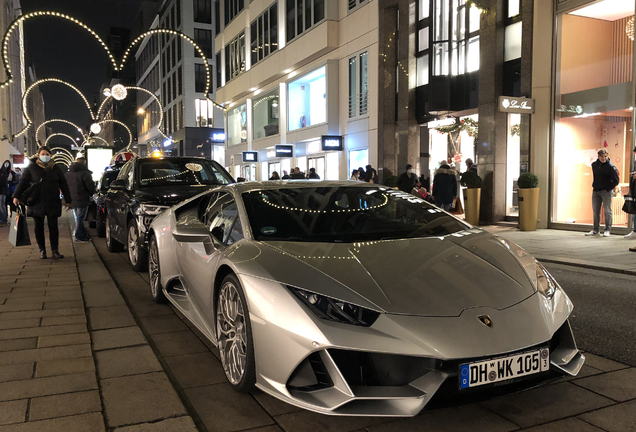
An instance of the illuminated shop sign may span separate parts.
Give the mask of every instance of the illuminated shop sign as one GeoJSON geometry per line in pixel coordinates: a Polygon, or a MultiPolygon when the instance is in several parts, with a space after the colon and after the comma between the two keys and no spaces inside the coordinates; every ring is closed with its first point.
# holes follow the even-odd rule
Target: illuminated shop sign
{"type": "Polygon", "coordinates": [[[220,132],[218,133],[213,133],[211,138],[213,142],[224,142],[226,138],[226,137],[225,133],[220,132]]]}
{"type": "Polygon", "coordinates": [[[523,114],[533,114],[535,111],[535,103],[534,99],[526,98],[509,97],[505,96],[499,96],[499,111],[501,112],[523,114]]]}
{"type": "Polygon", "coordinates": [[[330,136],[325,135],[321,136],[322,148],[323,151],[343,151],[343,141],[342,136],[330,136]]]}
{"type": "Polygon", "coordinates": [[[288,158],[293,156],[293,145],[285,145],[281,144],[275,146],[275,157],[280,158],[288,158]]]}
{"type": "Polygon", "coordinates": [[[243,151],[242,154],[242,161],[245,162],[258,162],[258,152],[252,151],[243,151]]]}

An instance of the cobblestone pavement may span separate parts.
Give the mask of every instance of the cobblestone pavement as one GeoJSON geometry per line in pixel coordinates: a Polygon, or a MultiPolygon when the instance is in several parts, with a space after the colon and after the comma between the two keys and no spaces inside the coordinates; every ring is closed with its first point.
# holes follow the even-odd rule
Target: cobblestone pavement
{"type": "MultiPolygon", "coordinates": [[[[554,431],[636,431],[636,368],[590,354],[580,376],[518,394],[464,406],[426,411],[412,418],[332,417],[301,410],[258,392],[248,395],[234,393],[226,383],[216,352],[197,330],[183,320],[168,306],[154,304],[151,299],[146,275],[132,272],[125,255],[106,252],[105,242],[93,233],[94,243],[71,244],[67,222],[62,220],[61,252],[67,257],[60,261],[39,261],[36,247],[13,248],[7,241],[8,228],[0,229],[0,431],[108,431],[145,432],[194,431],[224,432],[248,430],[252,432],[349,431],[387,432],[396,431],[554,431]]],[[[512,230],[488,228],[532,251],[532,236],[523,233],[520,240],[512,230]]],[[[585,240],[616,242],[626,250],[628,241],[613,238],[585,240]]],[[[535,247],[546,243],[546,233],[533,233],[544,238],[535,247]]]]}

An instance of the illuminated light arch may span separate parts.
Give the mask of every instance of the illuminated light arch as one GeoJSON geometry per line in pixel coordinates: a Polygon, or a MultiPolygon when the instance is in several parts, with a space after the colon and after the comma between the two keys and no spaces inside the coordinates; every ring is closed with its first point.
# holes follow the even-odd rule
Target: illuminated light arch
{"type": "Polygon", "coordinates": [[[76,140],[72,137],[66,134],[62,133],[55,133],[53,134],[52,134],[48,137],[47,138],[44,144],[46,146],[51,138],[55,137],[56,136],[60,136],[65,137],[72,141],[73,145],[75,145],[77,144],[76,140]]]}
{"type": "Polygon", "coordinates": [[[73,163],[72,161],[68,160],[68,158],[63,156],[63,155],[59,153],[57,154],[52,156],[51,159],[55,161],[57,163],[61,163],[68,167],[73,163]]]}
{"type": "Polygon", "coordinates": [[[70,158],[70,157],[63,153],[56,153],[51,156],[52,159],[61,159],[65,161],[67,161],[71,163],[74,162],[74,159],[70,158]]]}
{"type": "Polygon", "coordinates": [[[107,146],[112,147],[105,139],[98,136],[90,136],[87,140],[83,142],[82,147],[83,149],[87,144],[90,145],[89,140],[94,139],[100,140],[104,142],[106,145],[107,146]]]}
{"type": "Polygon", "coordinates": [[[45,121],[37,127],[35,134],[37,140],[40,130],[47,124],[49,124],[55,122],[60,122],[68,124],[75,127],[76,130],[78,130],[82,136],[83,139],[85,137],[84,136],[81,132],[81,128],[74,123],[71,122],[63,119],[53,119],[45,121]]]}
{"type": "Polygon", "coordinates": [[[51,148],[51,152],[55,151],[56,150],[61,151],[67,154],[68,154],[69,157],[73,158],[73,156],[71,152],[66,149],[62,147],[53,147],[55,148],[51,148]]]}
{"type": "MultiPolygon", "coordinates": [[[[127,147],[131,145],[133,141],[133,136],[131,131],[129,127],[124,123],[118,120],[112,119],[106,119],[108,120],[103,120],[97,123],[101,124],[108,123],[110,122],[118,124],[124,127],[127,131],[129,135],[129,143],[127,147]]],[[[91,138],[101,138],[97,136],[92,136],[91,138]]]]}
{"type": "Polygon", "coordinates": [[[90,28],[80,21],[68,15],[52,11],[38,11],[22,15],[15,19],[9,26],[2,39],[2,59],[7,78],[5,81],[0,83],[0,88],[2,88],[13,82],[13,78],[10,67],[8,51],[10,38],[13,32],[21,23],[30,18],[46,16],[57,17],[73,22],[86,30],[102,45],[102,47],[106,52],[112,64],[115,71],[120,70],[112,53],[104,41],[90,28]]]}
{"type": "Polygon", "coordinates": [[[31,91],[37,86],[44,83],[53,82],[63,84],[69,87],[79,94],[82,99],[87,107],[92,119],[95,120],[96,118],[94,114],[91,109],[90,104],[86,98],[81,91],[71,84],[65,81],[55,78],[45,78],[37,81],[30,85],[25,92],[22,98],[22,107],[23,115],[27,121],[26,126],[16,134],[12,136],[12,139],[20,136],[25,133],[28,129],[33,123],[28,114],[27,99],[31,91]]]}
{"type": "MultiPolygon", "coordinates": [[[[159,133],[165,138],[169,138],[161,129],[162,124],[164,116],[163,106],[159,98],[152,92],[142,87],[132,86],[127,86],[125,90],[136,90],[144,92],[148,94],[155,99],[159,107],[160,118],[158,123],[156,126],[159,133]]],[[[106,103],[112,96],[112,95],[105,98],[102,102],[100,106],[97,111],[97,118],[100,115],[102,110],[106,103]]],[[[129,147],[132,143],[132,133],[129,145],[129,147]]],[[[126,125],[124,126],[128,129],[126,125]]]]}

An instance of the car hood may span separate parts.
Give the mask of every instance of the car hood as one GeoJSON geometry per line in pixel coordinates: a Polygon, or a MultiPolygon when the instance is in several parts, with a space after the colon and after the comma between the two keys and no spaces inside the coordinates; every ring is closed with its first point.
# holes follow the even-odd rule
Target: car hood
{"type": "Polygon", "coordinates": [[[135,193],[135,198],[142,203],[148,203],[158,205],[172,206],[196,195],[210,188],[212,186],[204,186],[182,185],[184,186],[158,187],[148,187],[136,190],[135,193]]]}
{"type": "Polygon", "coordinates": [[[285,284],[302,288],[346,301],[396,314],[427,316],[458,316],[467,308],[490,307],[501,310],[523,301],[535,292],[535,288],[508,244],[483,231],[473,230],[443,237],[391,240],[356,243],[262,242],[258,260],[267,274],[261,276],[271,278],[285,284]]]}

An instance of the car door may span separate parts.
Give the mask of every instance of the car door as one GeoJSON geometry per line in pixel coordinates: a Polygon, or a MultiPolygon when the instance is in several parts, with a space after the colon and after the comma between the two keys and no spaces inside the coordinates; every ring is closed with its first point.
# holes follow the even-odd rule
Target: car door
{"type": "Polygon", "coordinates": [[[214,279],[220,258],[226,249],[234,223],[238,214],[236,203],[232,195],[227,192],[220,192],[211,194],[208,207],[201,216],[201,220],[207,227],[211,235],[210,242],[178,242],[177,257],[182,273],[182,277],[186,283],[188,292],[204,320],[209,323],[213,323],[213,293],[214,279]]]}
{"type": "Polygon", "coordinates": [[[117,241],[125,245],[127,242],[127,231],[126,222],[128,209],[128,205],[132,192],[132,184],[134,165],[134,161],[129,161],[122,169],[117,177],[117,180],[123,180],[125,184],[125,189],[110,190],[108,194],[108,217],[111,225],[110,229],[113,236],[117,241]]]}

